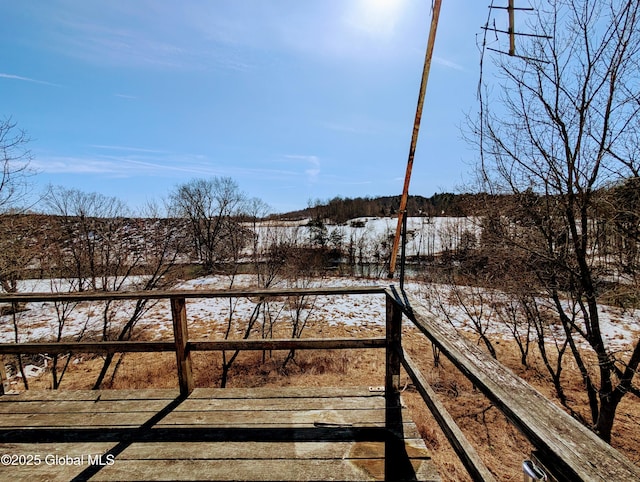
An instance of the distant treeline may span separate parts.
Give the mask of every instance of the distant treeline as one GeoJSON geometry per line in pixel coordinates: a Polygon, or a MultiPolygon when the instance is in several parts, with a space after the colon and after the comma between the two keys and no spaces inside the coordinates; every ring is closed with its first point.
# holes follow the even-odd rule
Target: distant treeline
{"type": "MultiPolygon", "coordinates": [[[[361,217],[369,217],[392,216],[396,214],[400,206],[401,195],[395,196],[346,198],[337,197],[325,202],[319,200],[312,203],[306,209],[275,215],[277,219],[294,220],[309,218],[317,218],[329,220],[336,223],[343,223],[350,219],[361,217]]],[[[486,197],[486,194],[465,194],[439,193],[427,198],[417,195],[411,195],[408,200],[407,209],[409,216],[460,216],[477,214],[478,197],[486,197]]]]}

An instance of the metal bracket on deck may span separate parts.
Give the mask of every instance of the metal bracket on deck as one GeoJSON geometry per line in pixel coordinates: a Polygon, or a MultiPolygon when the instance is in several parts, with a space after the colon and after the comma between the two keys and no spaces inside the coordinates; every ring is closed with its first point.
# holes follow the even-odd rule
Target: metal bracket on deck
{"type": "Polygon", "coordinates": [[[548,475],[547,472],[534,455],[532,455],[532,460],[525,460],[522,465],[524,476],[524,482],[532,482],[543,481],[548,482],[555,481],[555,479],[551,479],[548,475]]]}
{"type": "Polygon", "coordinates": [[[372,393],[384,393],[385,391],[385,387],[383,386],[369,386],[369,392],[372,393]]]}

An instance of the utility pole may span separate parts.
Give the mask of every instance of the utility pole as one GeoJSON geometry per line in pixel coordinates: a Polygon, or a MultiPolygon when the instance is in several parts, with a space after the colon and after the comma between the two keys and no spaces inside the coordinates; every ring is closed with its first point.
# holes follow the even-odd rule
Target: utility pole
{"type": "Polygon", "coordinates": [[[403,222],[406,215],[406,208],[410,181],[422,114],[426,89],[428,80],[440,11],[441,4],[441,0],[434,0],[430,31],[425,56],[423,71],[415,116],[410,147],[403,189],[398,216],[398,221],[391,255],[389,273],[388,277],[393,278],[396,267],[396,260],[401,236],[406,243],[406,230],[402,228],[407,224],[403,222]]]}
{"type": "Polygon", "coordinates": [[[508,3],[509,25],[509,36],[510,42],[509,53],[510,57],[515,55],[515,27],[514,0],[509,0],[508,3]]]}
{"type": "MultiPolygon", "coordinates": [[[[516,52],[516,36],[520,36],[544,38],[552,38],[545,35],[539,35],[530,33],[516,32],[515,29],[515,11],[533,11],[536,9],[529,7],[515,7],[515,0],[508,0],[507,6],[495,6],[492,4],[488,7],[492,10],[506,10],[508,14],[508,28],[507,30],[489,27],[489,20],[485,26],[481,27],[484,30],[498,33],[507,34],[509,38],[509,50],[506,52],[488,47],[486,49],[511,56],[519,57],[516,52]]],[[[545,60],[534,59],[530,60],[537,60],[541,62],[545,60]]]]}

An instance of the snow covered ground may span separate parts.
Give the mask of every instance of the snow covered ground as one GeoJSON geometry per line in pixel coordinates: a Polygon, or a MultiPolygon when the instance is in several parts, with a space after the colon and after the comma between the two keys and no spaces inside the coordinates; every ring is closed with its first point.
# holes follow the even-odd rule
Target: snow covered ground
{"type": "MultiPolygon", "coordinates": [[[[345,296],[317,297],[312,312],[313,322],[333,325],[339,323],[356,327],[375,325],[384,326],[385,302],[383,295],[349,295],[345,296]]],[[[56,340],[59,326],[58,312],[54,303],[48,302],[28,303],[26,310],[16,314],[15,319],[18,326],[18,338],[20,342],[56,340]]],[[[230,310],[229,299],[187,299],[187,312],[190,331],[206,338],[219,337],[222,327],[226,324],[230,310]]],[[[77,339],[84,330],[85,339],[91,335],[99,335],[103,329],[103,316],[104,302],[83,302],[74,305],[64,322],[63,337],[69,340],[77,339]]],[[[171,314],[168,301],[161,300],[151,306],[138,323],[135,333],[139,334],[143,332],[146,339],[172,339],[171,314]]],[[[229,278],[213,276],[191,280],[177,285],[176,289],[229,289],[229,278]]],[[[239,329],[250,316],[255,306],[254,300],[241,298],[232,300],[234,316],[239,329]]],[[[116,329],[127,319],[134,305],[134,301],[120,301],[112,304],[111,309],[116,315],[109,328],[116,329]]],[[[12,315],[0,316],[0,342],[16,341],[12,315]]],[[[376,285],[381,283],[371,280],[349,280],[345,278],[334,278],[317,282],[317,286],[376,285]]],[[[45,281],[32,281],[21,284],[20,292],[51,292],[50,283],[45,281]]],[[[248,275],[238,275],[235,280],[233,288],[250,287],[254,278],[248,275]]],[[[285,308],[283,318],[287,316],[285,308]]]]}
{"type": "MultiPolygon", "coordinates": [[[[490,306],[491,302],[506,307],[506,298],[503,293],[482,288],[472,287],[456,287],[457,294],[453,294],[453,289],[450,285],[422,284],[412,284],[409,289],[415,289],[426,305],[435,313],[441,313],[444,319],[450,320],[452,324],[458,328],[473,332],[477,330],[472,319],[478,324],[486,328],[487,335],[493,336],[512,337],[508,322],[499,316],[490,306]],[[463,304],[455,301],[459,299],[463,299],[463,304]]],[[[610,350],[615,351],[627,349],[640,340],[640,310],[626,309],[601,304],[599,314],[602,335],[610,350]]],[[[560,341],[565,339],[564,331],[559,322],[546,327],[549,342],[554,339],[560,341]]],[[[557,320],[557,314],[550,299],[538,299],[537,303],[541,310],[546,310],[549,314],[550,319],[557,320]]],[[[567,313],[572,312],[570,307],[566,301],[564,308],[567,313]]],[[[518,332],[523,333],[522,325],[518,332]]],[[[532,336],[536,334],[532,329],[532,336]]]]}
{"type": "MultiPolygon", "coordinates": [[[[479,236],[480,230],[477,219],[470,217],[408,217],[407,222],[407,243],[406,252],[407,256],[426,255],[433,255],[442,251],[455,249],[465,232],[479,236]]],[[[344,246],[352,243],[356,251],[361,249],[365,260],[373,260],[375,250],[382,240],[388,241],[395,233],[397,225],[397,217],[364,217],[351,220],[341,225],[326,224],[326,237],[329,244],[340,242],[344,246]]],[[[309,226],[309,219],[295,222],[265,221],[257,224],[256,229],[258,236],[258,247],[261,248],[273,242],[274,237],[303,245],[314,238],[314,228],[309,226]]],[[[244,255],[250,255],[249,250],[244,255]]]]}
{"type": "MultiPolygon", "coordinates": [[[[310,312],[310,318],[316,325],[325,323],[329,326],[341,324],[356,331],[360,328],[383,328],[385,320],[385,300],[383,295],[342,295],[317,297],[310,312]]],[[[190,332],[193,337],[203,339],[221,338],[231,308],[229,299],[187,299],[187,312],[190,332]]],[[[15,318],[18,328],[19,342],[56,340],[59,328],[58,315],[60,308],[50,303],[29,303],[24,311],[16,314],[15,318]]],[[[601,315],[603,336],[613,350],[625,350],[640,338],[640,310],[624,310],[609,306],[602,306],[601,315]]],[[[62,335],[64,339],[75,340],[84,331],[84,340],[90,335],[99,336],[103,329],[103,302],[90,303],[84,302],[74,305],[64,324],[62,335]]],[[[133,336],[143,334],[144,339],[172,340],[171,315],[168,301],[162,300],[151,306],[138,323],[133,336]]],[[[422,284],[408,281],[405,285],[406,290],[424,300],[431,289],[437,291],[451,322],[458,328],[473,331],[473,326],[465,309],[454,302],[449,287],[422,284]]],[[[241,298],[232,300],[235,322],[232,336],[238,337],[255,307],[255,300],[241,298]]],[[[229,278],[212,276],[184,282],[175,287],[181,289],[224,289],[229,287],[229,278]]],[[[388,279],[359,279],[336,277],[319,280],[314,284],[321,286],[388,285],[388,279]]],[[[126,320],[133,307],[133,302],[123,301],[112,304],[111,308],[116,315],[108,328],[115,330],[126,320]]],[[[0,342],[11,342],[16,341],[12,315],[0,316],[0,342]]],[[[484,309],[484,322],[488,323],[488,333],[501,336],[509,336],[508,328],[484,309]]],[[[26,281],[19,289],[26,292],[51,292],[51,281],[26,281]]],[[[292,317],[284,301],[274,303],[272,315],[282,322],[292,317]]],[[[249,275],[242,275],[235,278],[233,288],[250,287],[254,278],[249,275]]],[[[561,330],[550,327],[557,337],[562,337],[561,330]]],[[[480,312],[476,302],[471,312],[480,312]]]]}

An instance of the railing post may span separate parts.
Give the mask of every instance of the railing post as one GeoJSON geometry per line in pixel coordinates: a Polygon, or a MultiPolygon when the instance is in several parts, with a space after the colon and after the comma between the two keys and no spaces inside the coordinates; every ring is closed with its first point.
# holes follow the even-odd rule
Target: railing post
{"type": "Polygon", "coordinates": [[[0,395],[4,395],[8,390],[9,389],[9,385],[7,377],[6,372],[4,361],[4,357],[0,356],[0,395]],[[6,383],[6,388],[5,386],[6,383]]]}
{"type": "Polygon", "coordinates": [[[400,378],[401,360],[400,356],[401,350],[401,333],[402,311],[391,297],[387,294],[386,299],[386,369],[385,392],[387,395],[387,404],[391,400],[396,400],[392,395],[398,392],[400,384],[400,378]]]}
{"type": "Polygon", "coordinates": [[[402,414],[402,407],[400,399],[401,341],[401,333],[402,311],[391,296],[387,295],[386,300],[386,366],[385,389],[385,426],[386,430],[385,447],[385,480],[416,480],[415,472],[412,466],[408,461],[405,445],[402,414]]]}
{"type": "Polygon", "coordinates": [[[186,396],[192,392],[194,387],[190,354],[187,348],[188,336],[185,298],[170,298],[171,307],[177,363],[178,374],[180,391],[181,395],[186,396]]]}

